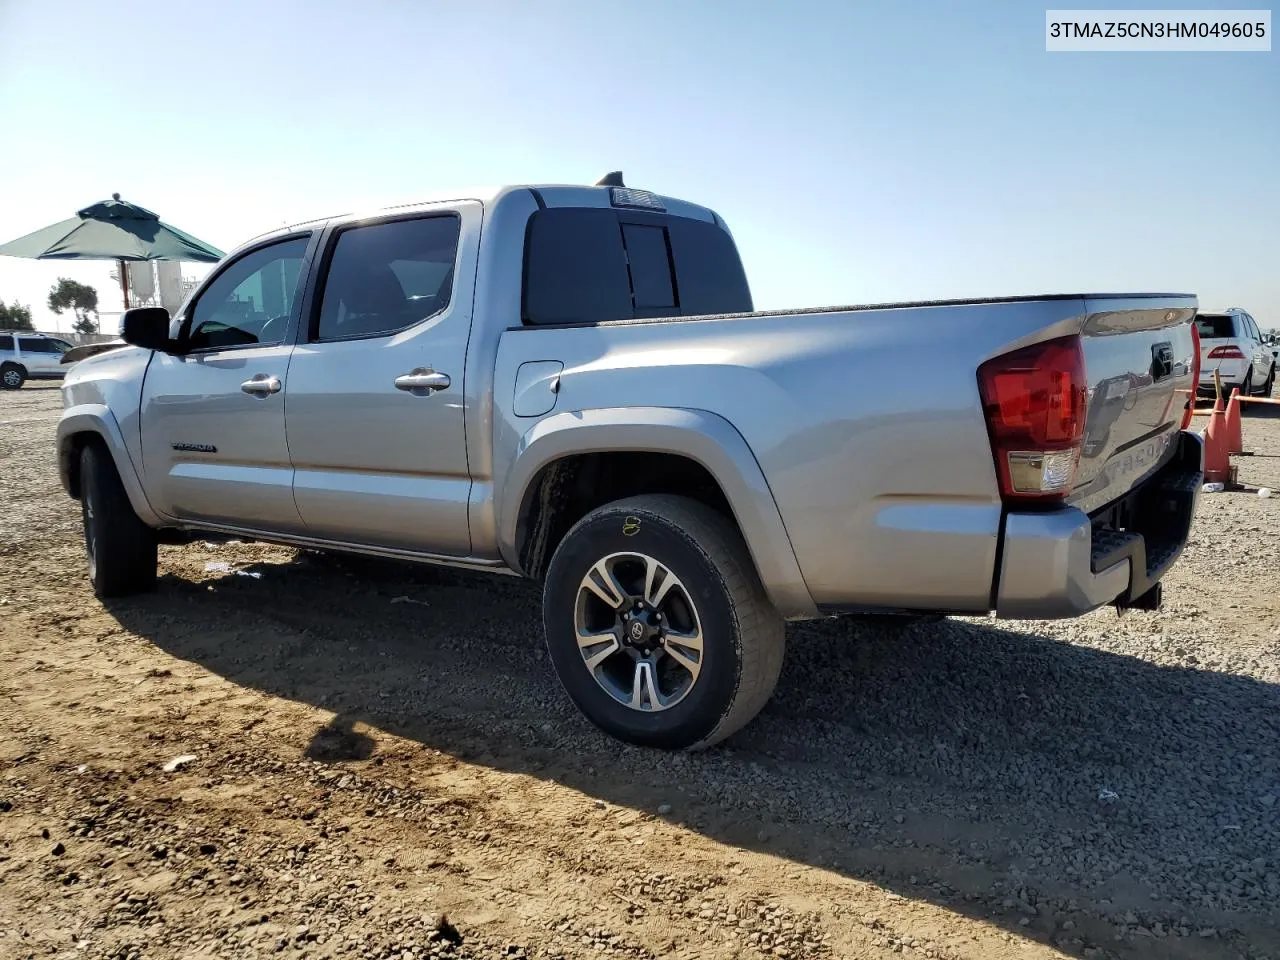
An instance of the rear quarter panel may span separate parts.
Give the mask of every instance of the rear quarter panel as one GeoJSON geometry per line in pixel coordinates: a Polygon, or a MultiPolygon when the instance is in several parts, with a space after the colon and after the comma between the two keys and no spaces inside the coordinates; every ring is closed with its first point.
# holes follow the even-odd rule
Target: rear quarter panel
{"type": "Polygon", "coordinates": [[[537,419],[511,416],[511,372],[524,360],[551,360],[565,363],[554,413],[603,407],[666,406],[715,412],[740,431],[761,466],[815,603],[833,607],[905,605],[979,612],[989,609],[1001,509],[986,429],[977,390],[976,369],[988,357],[1031,340],[1078,331],[1084,315],[1082,298],[1024,302],[875,308],[827,313],[772,314],[681,322],[637,322],[574,328],[517,329],[504,334],[499,348],[496,402],[505,410],[494,449],[512,449],[537,419]],[[934,358],[919,374],[921,353],[934,358]]]}

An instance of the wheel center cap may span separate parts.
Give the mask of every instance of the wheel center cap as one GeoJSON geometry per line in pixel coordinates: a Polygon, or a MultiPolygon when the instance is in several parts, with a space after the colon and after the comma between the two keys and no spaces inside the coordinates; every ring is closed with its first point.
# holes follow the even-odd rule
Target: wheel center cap
{"type": "Polygon", "coordinates": [[[655,612],[645,607],[637,607],[629,612],[622,620],[622,639],[627,646],[646,652],[656,645],[662,630],[656,621],[655,612]]]}

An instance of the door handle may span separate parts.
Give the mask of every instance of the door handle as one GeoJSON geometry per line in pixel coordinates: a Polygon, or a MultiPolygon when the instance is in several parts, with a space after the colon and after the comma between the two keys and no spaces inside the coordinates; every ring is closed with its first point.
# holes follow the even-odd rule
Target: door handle
{"type": "Polygon", "coordinates": [[[394,384],[397,389],[421,395],[437,390],[442,390],[450,386],[451,380],[447,374],[436,372],[428,368],[418,368],[408,374],[402,375],[395,379],[394,384]]]}
{"type": "Polygon", "coordinates": [[[280,379],[274,376],[263,374],[259,374],[252,378],[242,383],[241,388],[243,392],[264,398],[269,395],[277,393],[281,390],[282,385],[280,379]]]}

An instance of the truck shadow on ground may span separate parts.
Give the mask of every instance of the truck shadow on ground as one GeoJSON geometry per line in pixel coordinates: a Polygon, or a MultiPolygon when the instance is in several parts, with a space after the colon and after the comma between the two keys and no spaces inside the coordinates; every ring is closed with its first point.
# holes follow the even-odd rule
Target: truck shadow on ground
{"type": "MultiPolygon", "coordinates": [[[[899,636],[831,620],[790,629],[788,658],[776,696],[757,721],[721,748],[688,756],[626,747],[594,730],[565,698],[543,652],[537,588],[520,581],[371,561],[300,554],[293,563],[251,566],[262,578],[231,576],[200,584],[166,574],[157,595],[110,605],[123,627],[242,686],[311,704],[336,714],[304,750],[313,760],[361,764],[376,745],[353,728],[358,721],[471,762],[548,779],[617,805],[652,813],[670,804],[669,818],[718,841],[873,882],[904,897],[930,901],[1079,955],[1094,942],[1119,956],[1271,956],[1280,952],[1275,903],[1280,892],[1280,855],[1270,844],[1280,810],[1280,687],[1191,665],[1170,666],[968,620],[916,627],[899,636]],[[1191,940],[1132,935],[1136,927],[1190,924],[1191,940]],[[1206,926],[1235,931],[1231,941],[1195,937],[1206,926]]],[[[1177,636],[1169,636],[1170,655],[1188,663],[1177,636]]]]}

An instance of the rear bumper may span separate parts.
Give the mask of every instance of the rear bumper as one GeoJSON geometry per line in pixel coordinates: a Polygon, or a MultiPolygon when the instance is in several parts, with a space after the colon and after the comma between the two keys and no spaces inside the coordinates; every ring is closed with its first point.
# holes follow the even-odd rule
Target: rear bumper
{"type": "Polygon", "coordinates": [[[1161,469],[1116,502],[1091,515],[1072,507],[1041,513],[1008,513],[1003,522],[1003,550],[996,604],[997,616],[1026,619],[1051,619],[1077,616],[1109,603],[1125,606],[1152,590],[1181,554],[1188,536],[1203,479],[1203,444],[1198,434],[1180,432],[1174,456],[1161,469]]]}
{"type": "MultiPolygon", "coordinates": [[[[1222,380],[1222,387],[1224,400],[1229,399],[1231,392],[1237,388],[1243,390],[1243,379],[1237,381],[1233,381],[1224,377],[1222,380]]],[[[1198,386],[1197,395],[1205,397],[1214,397],[1216,394],[1216,388],[1214,383],[1211,379],[1210,381],[1202,381],[1198,386]]]]}
{"type": "Polygon", "coordinates": [[[1213,375],[1216,369],[1222,382],[1224,391],[1224,398],[1228,396],[1233,388],[1242,387],[1250,366],[1247,360],[1228,359],[1215,362],[1217,367],[1207,366],[1202,368],[1198,385],[1198,392],[1202,394],[1213,395],[1215,391],[1213,375]]]}

